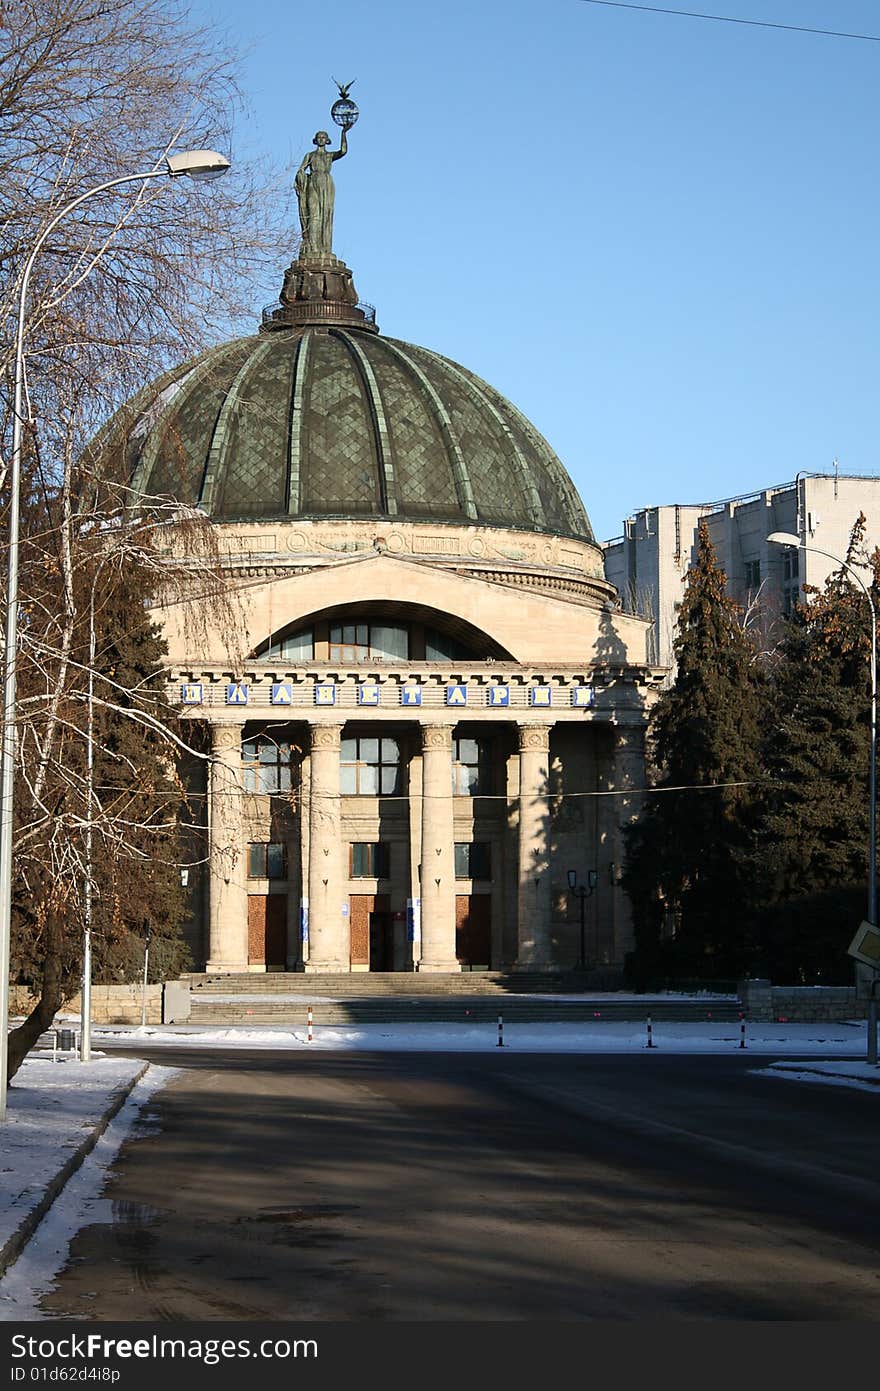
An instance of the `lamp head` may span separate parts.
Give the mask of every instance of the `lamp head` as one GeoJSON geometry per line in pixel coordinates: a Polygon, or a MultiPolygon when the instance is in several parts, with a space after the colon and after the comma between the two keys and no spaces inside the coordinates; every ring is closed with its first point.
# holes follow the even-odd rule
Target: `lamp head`
{"type": "Polygon", "coordinates": [[[209,181],[219,178],[228,171],[231,162],[222,155],[212,150],[195,150],[167,156],[165,161],[168,173],[172,178],[186,175],[197,181],[209,181]]]}
{"type": "Polygon", "coordinates": [[[766,539],[768,543],[800,548],[802,543],[796,534],[782,531],[777,531],[770,534],[766,539]]]}

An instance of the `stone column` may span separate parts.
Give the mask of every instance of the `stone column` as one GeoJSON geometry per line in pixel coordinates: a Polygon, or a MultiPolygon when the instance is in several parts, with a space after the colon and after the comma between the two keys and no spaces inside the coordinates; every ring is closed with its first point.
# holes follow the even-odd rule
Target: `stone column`
{"type": "Polygon", "coordinates": [[[308,814],[309,824],[309,957],[304,969],[312,973],[323,972],[344,973],[350,971],[350,948],[347,917],[343,917],[340,793],[340,725],[312,725],[310,729],[311,743],[308,814]]]}
{"type": "Polygon", "coordinates": [[[461,971],[455,950],[455,882],[452,783],[452,726],[422,725],[422,744],[421,903],[421,956],[417,967],[419,971],[436,973],[461,971]]]}
{"type": "Polygon", "coordinates": [[[549,800],[549,725],[524,724],[519,726],[519,820],[518,951],[516,967],[521,970],[546,970],[553,966],[550,936],[552,899],[549,854],[550,815],[549,800]]]}
{"type": "Polygon", "coordinates": [[[210,950],[206,970],[210,972],[246,972],[248,967],[247,847],[244,842],[243,798],[240,726],[213,724],[211,728],[212,742],[212,762],[208,778],[209,798],[209,896],[210,950]]]}

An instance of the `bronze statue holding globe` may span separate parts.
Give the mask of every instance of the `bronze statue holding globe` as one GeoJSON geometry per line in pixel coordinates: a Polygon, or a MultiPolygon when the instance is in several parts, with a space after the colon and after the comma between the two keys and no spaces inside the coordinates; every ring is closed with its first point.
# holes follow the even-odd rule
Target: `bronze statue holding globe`
{"type": "Polygon", "coordinates": [[[348,95],[352,83],[337,84],[339,96],[331,108],[331,118],[342,130],[339,149],[332,150],[328,133],[320,129],[314,137],[314,148],[304,156],[295,177],[301,235],[298,255],[286,269],[279,298],[280,308],[268,306],[264,313],[260,331],[267,333],[308,325],[333,325],[353,327],[372,333],[378,332],[374,308],[359,301],[351,270],[332,251],[335,190],[331,171],[333,163],[347,154],[347,134],[359,117],[358,107],[348,95]]]}
{"type": "Polygon", "coordinates": [[[302,255],[331,255],[335,190],[331,170],[332,164],[347,154],[347,132],[355,123],[359,115],[358,108],[348,95],[352,83],[337,84],[340,96],[331,109],[331,117],[342,130],[339,150],[329,150],[330,136],[324,131],[317,131],[313,141],[316,148],[306,154],[296,175],[295,182],[302,236],[302,255]]]}

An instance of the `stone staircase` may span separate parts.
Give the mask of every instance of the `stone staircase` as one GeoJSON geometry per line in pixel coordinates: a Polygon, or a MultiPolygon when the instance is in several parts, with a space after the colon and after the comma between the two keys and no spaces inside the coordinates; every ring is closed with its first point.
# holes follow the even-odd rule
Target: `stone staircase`
{"type": "Polygon", "coordinates": [[[315,1025],[347,1025],[371,1023],[494,1023],[500,1013],[506,1022],[554,1022],[645,1021],[649,1014],[654,1021],[731,1022],[738,1020],[741,1004],[735,996],[635,996],[625,993],[590,990],[584,976],[574,974],[471,972],[452,975],[391,974],[317,975],[278,973],[191,977],[191,1024],[210,1026],[306,1025],[310,1004],[315,1025]]]}

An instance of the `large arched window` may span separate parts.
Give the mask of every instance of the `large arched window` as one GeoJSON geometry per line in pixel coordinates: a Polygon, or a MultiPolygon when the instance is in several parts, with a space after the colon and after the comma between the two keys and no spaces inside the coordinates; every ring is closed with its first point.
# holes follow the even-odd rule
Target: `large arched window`
{"type": "Polygon", "coordinates": [[[313,614],[287,627],[281,626],[255,649],[255,656],[262,660],[284,661],[295,665],[311,661],[353,666],[365,662],[403,663],[410,661],[442,662],[511,657],[492,638],[464,620],[402,600],[393,603],[357,602],[313,614]]]}

